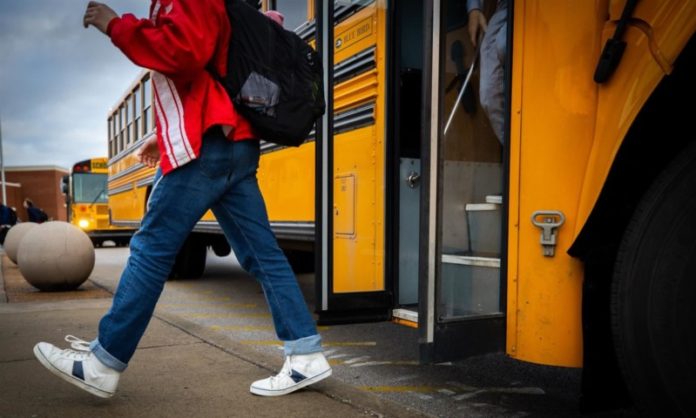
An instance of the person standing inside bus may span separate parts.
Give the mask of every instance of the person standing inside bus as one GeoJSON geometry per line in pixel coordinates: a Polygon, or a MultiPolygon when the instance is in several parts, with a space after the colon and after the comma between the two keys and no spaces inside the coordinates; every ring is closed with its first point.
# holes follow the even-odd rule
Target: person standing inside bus
{"type": "Polygon", "coordinates": [[[480,52],[480,84],[479,91],[481,104],[488,117],[495,135],[502,144],[504,137],[504,78],[507,42],[507,0],[497,0],[496,9],[488,22],[482,11],[482,0],[467,0],[468,24],[469,37],[475,48],[481,41],[480,52]]]}
{"type": "Polygon", "coordinates": [[[112,43],[136,64],[152,70],[157,126],[157,138],[145,142],[138,152],[139,160],[149,166],[159,165],[145,216],[130,245],[131,253],[122,275],[110,309],[100,322],[97,338],[90,343],[67,335],[72,348],[62,350],[43,341],[33,348],[37,359],[58,376],[95,395],[107,398],[115,393],[121,372],[125,370],[148,324],[179,250],[194,226],[208,209],[212,209],[241,265],[260,282],[269,305],[277,335],[284,343],[285,361],[280,374],[251,383],[251,393],[266,396],[284,395],[330,376],[331,368],[323,355],[320,337],[294,275],[270,228],[265,206],[256,178],[260,149],[250,123],[236,112],[225,90],[205,69],[210,65],[220,74],[226,74],[227,48],[231,30],[223,0],[152,0],[149,19],[138,19],[132,14],[118,15],[105,4],[89,1],[83,20],[85,27],[92,25],[111,38],[112,43]]]}

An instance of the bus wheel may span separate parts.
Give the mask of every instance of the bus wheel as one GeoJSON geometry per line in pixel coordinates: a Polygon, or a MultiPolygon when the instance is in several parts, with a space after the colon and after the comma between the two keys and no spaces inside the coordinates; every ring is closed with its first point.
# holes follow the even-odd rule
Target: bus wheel
{"type": "Polygon", "coordinates": [[[693,381],[696,368],[696,288],[696,143],[665,169],[642,199],[628,227],[619,250],[612,288],[612,326],[618,357],[627,385],[638,408],[652,416],[696,416],[696,399],[693,395],[693,381]]]}
{"type": "Polygon", "coordinates": [[[315,268],[314,261],[315,263],[314,253],[309,251],[293,250],[283,250],[288,261],[295,274],[299,274],[310,273],[314,272],[315,268]]]}
{"type": "Polygon", "coordinates": [[[190,235],[187,239],[177,255],[176,260],[169,277],[170,279],[177,278],[198,278],[202,276],[205,268],[207,253],[207,246],[193,235],[190,235]]]}

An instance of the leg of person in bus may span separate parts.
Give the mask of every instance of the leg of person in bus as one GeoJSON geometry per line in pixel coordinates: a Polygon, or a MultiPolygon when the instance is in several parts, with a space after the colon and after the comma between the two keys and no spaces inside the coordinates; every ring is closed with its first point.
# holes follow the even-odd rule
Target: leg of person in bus
{"type": "Polygon", "coordinates": [[[506,22],[507,16],[507,8],[504,1],[491,17],[486,33],[481,41],[480,62],[481,75],[480,80],[480,100],[482,107],[487,115],[494,133],[502,144],[504,138],[504,75],[506,54],[507,32],[506,22]]]}
{"type": "Polygon", "coordinates": [[[231,155],[224,155],[224,149],[215,149],[227,140],[220,134],[221,139],[205,136],[201,157],[175,170],[163,177],[157,177],[140,230],[132,237],[130,249],[131,253],[115,294],[111,309],[100,321],[98,338],[90,344],[71,336],[65,337],[75,350],[61,350],[48,343],[38,343],[35,348],[36,357],[50,370],[62,378],[91,393],[101,397],[111,397],[116,389],[120,372],[125,370],[149,322],[179,250],[195,224],[205,212],[225,191],[226,180],[231,169],[231,155]]]}
{"type": "Polygon", "coordinates": [[[259,189],[256,176],[259,157],[258,140],[234,142],[235,169],[229,180],[229,190],[212,209],[241,265],[260,282],[272,315],[277,335],[284,342],[286,361],[279,375],[251,383],[250,392],[264,396],[277,396],[289,393],[330,376],[331,369],[322,352],[320,337],[293,272],[270,227],[264,201],[259,189]]]}

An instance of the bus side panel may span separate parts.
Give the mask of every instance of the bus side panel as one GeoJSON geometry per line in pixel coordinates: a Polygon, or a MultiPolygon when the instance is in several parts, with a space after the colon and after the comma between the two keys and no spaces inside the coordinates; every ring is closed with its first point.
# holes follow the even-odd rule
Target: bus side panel
{"type": "Polygon", "coordinates": [[[514,358],[538,363],[563,366],[580,366],[582,361],[581,296],[583,273],[581,263],[567,255],[577,219],[578,198],[593,136],[597,88],[592,79],[600,46],[603,12],[595,9],[600,3],[576,2],[550,2],[538,0],[515,1],[513,48],[510,149],[509,241],[508,254],[508,309],[507,352],[514,358]],[[534,211],[561,211],[565,216],[565,223],[559,228],[554,257],[546,257],[540,244],[541,230],[532,224],[531,218],[534,211]]]}
{"type": "Polygon", "coordinates": [[[315,142],[308,142],[297,148],[286,148],[276,151],[262,154],[258,174],[259,184],[264,197],[271,222],[314,222],[315,179],[315,142]]]}
{"type": "Polygon", "coordinates": [[[333,240],[334,244],[333,289],[334,293],[377,291],[385,290],[384,276],[385,144],[385,101],[384,82],[386,54],[385,13],[384,2],[379,1],[362,10],[337,26],[335,30],[335,60],[336,64],[376,46],[376,69],[353,77],[335,86],[335,111],[341,112],[374,102],[374,123],[365,127],[358,127],[334,134],[334,195],[333,240]]]}
{"type": "Polygon", "coordinates": [[[145,212],[145,200],[147,197],[147,186],[143,183],[151,183],[153,177],[156,169],[148,168],[137,162],[135,155],[131,154],[110,165],[109,170],[109,208],[111,212],[111,222],[115,225],[122,225],[126,223],[132,227],[139,224],[145,212]]]}

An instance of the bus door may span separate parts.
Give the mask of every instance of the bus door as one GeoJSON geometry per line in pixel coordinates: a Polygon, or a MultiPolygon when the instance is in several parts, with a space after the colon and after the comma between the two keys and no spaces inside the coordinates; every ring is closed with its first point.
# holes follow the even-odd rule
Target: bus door
{"type": "Polygon", "coordinates": [[[390,161],[389,174],[391,188],[388,192],[388,200],[393,206],[386,211],[393,215],[388,225],[391,251],[391,276],[395,278],[393,285],[394,302],[393,319],[396,323],[417,327],[418,307],[419,224],[421,188],[421,139],[420,118],[422,106],[423,38],[423,0],[404,0],[392,3],[391,11],[393,50],[390,73],[391,109],[389,140],[390,161]]]}
{"type": "Polygon", "coordinates": [[[386,149],[386,81],[388,48],[387,43],[387,0],[342,0],[334,2],[316,2],[320,48],[326,61],[327,112],[321,125],[317,151],[317,249],[320,260],[316,274],[317,304],[320,324],[368,320],[385,320],[389,318],[391,298],[385,273],[386,149]],[[329,33],[325,22],[332,21],[333,31],[329,33]],[[325,58],[332,55],[333,63],[325,58]]]}
{"type": "MultiPolygon", "coordinates": [[[[505,138],[498,139],[488,113],[480,104],[484,99],[479,85],[482,74],[479,64],[479,51],[473,45],[468,34],[466,2],[458,0],[434,0],[425,4],[424,44],[431,53],[425,54],[423,92],[422,132],[421,185],[422,189],[420,235],[419,327],[421,346],[421,360],[439,362],[504,349],[505,321],[505,286],[502,257],[504,246],[501,239],[505,201],[503,155],[505,138]]],[[[498,1],[484,2],[489,23],[498,1]]]]}

